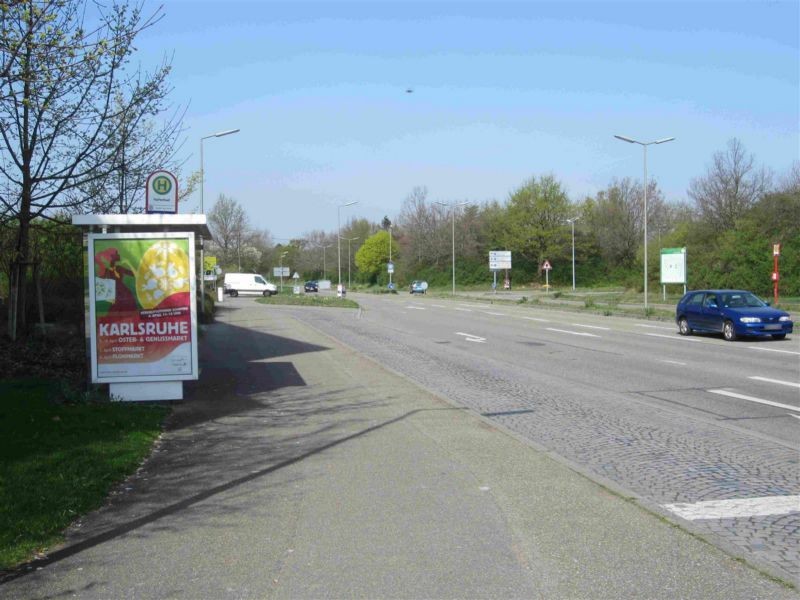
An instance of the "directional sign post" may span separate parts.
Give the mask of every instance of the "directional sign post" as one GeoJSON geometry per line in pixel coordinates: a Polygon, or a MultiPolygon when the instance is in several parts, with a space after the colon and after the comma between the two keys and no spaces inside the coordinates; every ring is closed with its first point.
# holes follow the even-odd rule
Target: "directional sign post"
{"type": "Polygon", "coordinates": [[[493,274],[493,282],[492,287],[496,295],[497,283],[497,271],[511,269],[511,261],[512,263],[511,251],[489,251],[489,266],[490,270],[493,274]]]}

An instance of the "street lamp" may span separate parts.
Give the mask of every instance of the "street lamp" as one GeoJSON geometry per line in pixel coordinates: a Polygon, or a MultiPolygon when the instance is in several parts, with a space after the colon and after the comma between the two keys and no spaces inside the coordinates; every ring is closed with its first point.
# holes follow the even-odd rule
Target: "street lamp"
{"type": "Polygon", "coordinates": [[[647,240],[647,146],[657,144],[665,143],[674,140],[674,137],[665,138],[645,143],[625,136],[618,135],[614,135],[615,138],[629,143],[642,145],[644,152],[644,182],[643,186],[644,236],[644,310],[647,311],[648,307],[648,277],[647,273],[648,265],[647,240]]]}
{"type": "Polygon", "coordinates": [[[358,203],[358,201],[351,201],[351,202],[337,206],[337,241],[338,263],[338,270],[337,288],[337,292],[340,291],[338,288],[341,284],[341,255],[340,242],[341,238],[340,215],[340,210],[341,208],[354,205],[358,203]]]}
{"type": "Polygon", "coordinates": [[[452,222],[452,295],[455,296],[455,208],[469,204],[469,202],[458,203],[450,205],[443,202],[436,201],[436,203],[446,207],[448,206],[451,208],[452,222]]]}
{"type": "Polygon", "coordinates": [[[201,138],[200,143],[200,158],[201,166],[200,172],[201,178],[201,204],[200,209],[201,215],[204,211],[204,170],[203,147],[203,140],[215,137],[221,137],[239,132],[241,130],[237,128],[237,129],[228,130],[209,135],[201,138]]]}
{"type": "Polygon", "coordinates": [[[281,293],[283,290],[283,258],[290,252],[286,251],[280,254],[280,287],[281,293]]]}
{"type": "Polygon", "coordinates": [[[351,242],[359,239],[359,237],[354,237],[352,238],[344,238],[348,243],[348,288],[352,287],[351,286],[351,255],[350,251],[351,247],[351,242]]]}
{"type": "Polygon", "coordinates": [[[576,289],[575,276],[575,231],[574,227],[575,221],[580,219],[580,216],[577,216],[570,219],[565,219],[565,221],[571,224],[572,230],[572,287],[573,293],[576,289]]]}

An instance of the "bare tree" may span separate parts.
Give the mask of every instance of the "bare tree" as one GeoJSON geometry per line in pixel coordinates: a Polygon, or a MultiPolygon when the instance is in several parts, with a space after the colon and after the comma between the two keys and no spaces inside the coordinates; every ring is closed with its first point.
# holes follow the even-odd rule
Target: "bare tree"
{"type": "Polygon", "coordinates": [[[742,143],[738,139],[734,138],[729,141],[727,150],[714,153],[712,162],[704,176],[692,180],[688,193],[695,202],[701,218],[719,231],[733,228],[737,218],[741,217],[760,198],[771,189],[772,174],[765,168],[757,168],[753,155],[747,153],[742,143]]]}
{"type": "Polygon", "coordinates": [[[219,253],[223,268],[229,268],[235,265],[237,270],[241,270],[242,252],[252,234],[249,225],[249,220],[244,210],[236,200],[221,194],[209,214],[208,219],[208,224],[213,237],[213,242],[210,246],[210,251],[219,253]]]}
{"type": "Polygon", "coordinates": [[[103,189],[97,183],[108,179],[115,171],[120,150],[126,139],[120,132],[126,122],[136,123],[142,115],[156,115],[161,111],[168,91],[166,79],[171,67],[165,62],[148,74],[129,67],[136,35],[162,18],[160,10],[147,19],[142,14],[141,5],[88,3],[84,0],[21,0],[3,4],[0,54],[0,132],[3,157],[0,161],[0,172],[9,184],[6,190],[0,190],[1,217],[5,221],[14,220],[18,229],[11,281],[13,307],[10,312],[9,333],[15,338],[17,322],[24,328],[26,300],[24,283],[30,259],[29,252],[31,222],[38,217],[50,218],[58,210],[76,211],[93,200],[86,191],[103,189]]]}

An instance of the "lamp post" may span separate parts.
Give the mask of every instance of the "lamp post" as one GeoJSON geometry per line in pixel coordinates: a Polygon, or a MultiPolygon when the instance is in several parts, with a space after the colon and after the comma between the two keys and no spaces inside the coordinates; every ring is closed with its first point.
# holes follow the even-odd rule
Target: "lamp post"
{"type": "Polygon", "coordinates": [[[287,254],[288,256],[288,251],[287,251],[280,253],[280,290],[282,293],[283,289],[283,259],[287,254]]]}
{"type": "Polygon", "coordinates": [[[580,219],[580,216],[577,216],[570,219],[566,219],[565,221],[571,224],[572,232],[572,287],[573,293],[576,289],[575,274],[575,231],[574,227],[575,221],[580,219]]]}
{"type": "Polygon", "coordinates": [[[338,264],[338,271],[337,288],[337,292],[341,290],[338,289],[341,285],[341,254],[340,243],[341,237],[340,216],[340,212],[341,208],[354,205],[358,203],[358,201],[351,201],[351,202],[337,206],[337,242],[338,264]]]}
{"type": "Polygon", "coordinates": [[[351,242],[359,239],[359,237],[354,237],[352,238],[344,238],[348,243],[348,288],[352,287],[351,286],[351,242]]]}
{"type": "Polygon", "coordinates": [[[241,130],[237,128],[237,129],[228,130],[209,135],[201,138],[200,143],[200,157],[201,167],[200,171],[201,179],[201,203],[200,210],[201,214],[204,213],[204,170],[203,147],[203,140],[215,137],[221,137],[239,132],[241,130]]]}
{"type": "Polygon", "coordinates": [[[643,216],[644,230],[644,310],[647,311],[648,307],[648,277],[647,273],[648,267],[647,238],[647,146],[652,145],[665,143],[674,140],[674,137],[665,138],[649,142],[642,142],[625,136],[615,135],[614,137],[618,139],[629,143],[642,145],[644,151],[643,155],[644,163],[643,205],[644,217],[643,216]]]}
{"type": "Polygon", "coordinates": [[[446,207],[449,206],[451,210],[452,222],[452,295],[455,296],[455,208],[469,204],[469,202],[465,202],[451,205],[443,202],[436,201],[436,203],[446,207]]]}
{"type": "MultiPolygon", "coordinates": [[[[392,264],[392,226],[390,223],[389,228],[389,263],[392,264]]],[[[392,283],[393,265],[388,273],[389,277],[389,290],[393,290],[392,283]]]]}

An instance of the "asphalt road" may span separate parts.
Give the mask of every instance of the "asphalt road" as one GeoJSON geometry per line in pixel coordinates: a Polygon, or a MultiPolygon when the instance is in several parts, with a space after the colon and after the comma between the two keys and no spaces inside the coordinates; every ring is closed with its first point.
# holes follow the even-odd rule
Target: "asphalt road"
{"type": "Polygon", "coordinates": [[[525,306],[403,295],[351,295],[362,307],[360,311],[288,310],[295,316],[433,392],[476,411],[538,447],[550,450],[574,467],[690,529],[710,536],[718,545],[793,581],[800,575],[800,334],[781,341],[766,339],[730,343],[711,335],[681,337],[673,323],[554,311],[525,306]]]}

